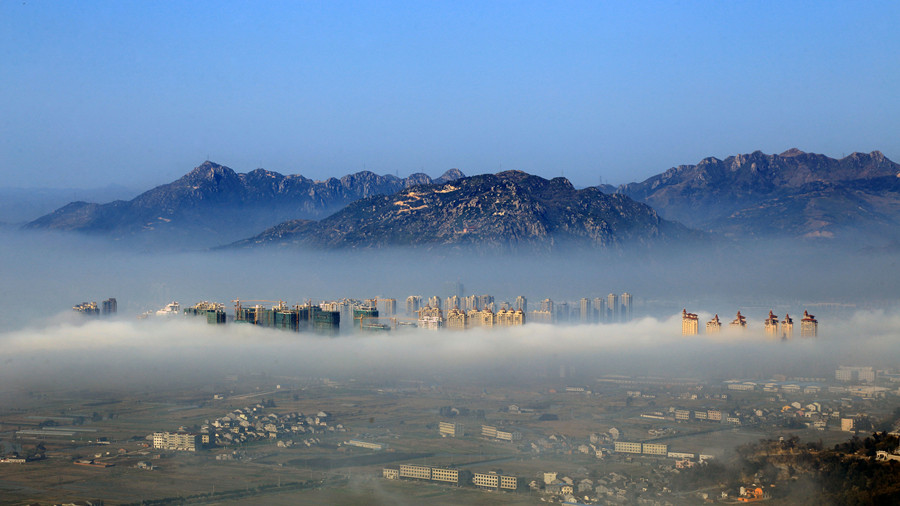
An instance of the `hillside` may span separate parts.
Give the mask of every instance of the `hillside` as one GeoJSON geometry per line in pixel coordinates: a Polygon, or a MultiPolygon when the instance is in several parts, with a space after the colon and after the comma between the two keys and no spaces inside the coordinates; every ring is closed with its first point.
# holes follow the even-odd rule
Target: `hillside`
{"type": "MultiPolygon", "coordinates": [[[[392,194],[406,187],[434,182],[426,174],[415,174],[403,179],[391,175],[381,176],[368,171],[315,182],[298,174],[286,176],[276,172],[259,169],[246,173],[238,173],[227,167],[207,161],[176,181],[152,189],[129,201],[116,201],[103,204],[83,202],[73,202],[27,224],[24,228],[63,230],[101,234],[114,238],[149,243],[156,242],[189,246],[210,246],[236,240],[288,219],[324,217],[358,199],[380,194],[392,194]]],[[[464,176],[460,171],[453,169],[434,181],[445,182],[464,176]]]]}
{"type": "Polygon", "coordinates": [[[616,248],[628,245],[648,245],[679,241],[695,234],[679,224],[663,220],[649,207],[622,195],[607,195],[594,188],[576,190],[566,178],[545,179],[517,171],[468,177],[447,183],[409,188],[396,194],[365,198],[320,221],[293,220],[269,229],[254,237],[235,243],[233,247],[254,247],[264,245],[290,245],[321,248],[370,248],[391,246],[462,247],[497,250],[551,250],[564,246],[581,246],[601,248],[616,248]]]}
{"type": "Polygon", "coordinates": [[[641,182],[622,185],[617,191],[652,206],[665,218],[680,221],[688,226],[738,237],[784,236],[833,238],[837,235],[894,234],[900,222],[900,166],[877,151],[870,153],[854,153],[839,160],[794,149],[776,155],[767,155],[761,152],[729,157],[724,160],[706,158],[696,165],[679,166],[641,182]]]}

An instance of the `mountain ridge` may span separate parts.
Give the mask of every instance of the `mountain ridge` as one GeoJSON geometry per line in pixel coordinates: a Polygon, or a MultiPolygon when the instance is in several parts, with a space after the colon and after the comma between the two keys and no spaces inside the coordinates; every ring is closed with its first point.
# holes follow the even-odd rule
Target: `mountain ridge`
{"type": "Polygon", "coordinates": [[[734,236],[748,235],[755,236],[780,235],[803,237],[834,237],[843,227],[857,225],[879,228],[900,223],[900,192],[895,185],[900,166],[888,159],[879,151],[864,153],[855,152],[841,159],[837,159],[793,148],[776,155],[767,155],[759,151],[731,156],[722,160],[712,157],[705,158],[695,165],[681,165],[651,177],[642,182],[620,185],[616,190],[658,210],[662,216],[702,230],[719,232],[734,236]]]}
{"type": "MultiPolygon", "coordinates": [[[[207,160],[177,180],[151,189],[128,201],[121,200],[102,204],[79,201],[70,203],[25,225],[25,229],[57,229],[111,235],[117,239],[132,239],[152,241],[161,233],[172,235],[192,246],[210,246],[242,238],[287,219],[323,217],[357,199],[381,193],[394,193],[402,188],[433,182],[429,175],[417,173],[404,178],[364,171],[318,182],[300,175],[283,175],[277,172],[260,169],[241,174],[228,167],[207,160]]],[[[458,169],[451,169],[435,180],[445,182],[464,175],[458,169]]]]}
{"type": "Polygon", "coordinates": [[[636,243],[645,245],[677,240],[693,233],[681,225],[661,219],[654,210],[621,194],[605,194],[594,188],[577,189],[565,178],[546,179],[519,171],[507,171],[461,178],[447,183],[412,187],[391,195],[379,195],[359,200],[321,221],[294,220],[279,224],[258,235],[229,245],[235,248],[247,248],[268,245],[289,245],[324,249],[343,248],[373,248],[399,246],[438,247],[471,247],[489,250],[555,250],[565,245],[605,248],[617,248],[636,243]]]}

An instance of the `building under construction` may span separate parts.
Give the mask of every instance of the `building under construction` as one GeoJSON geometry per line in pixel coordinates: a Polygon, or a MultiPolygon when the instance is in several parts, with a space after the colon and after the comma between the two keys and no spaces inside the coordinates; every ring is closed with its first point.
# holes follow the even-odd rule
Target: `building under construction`
{"type": "Polygon", "coordinates": [[[243,323],[298,332],[311,330],[319,333],[330,334],[336,334],[340,327],[340,311],[327,311],[318,306],[312,304],[287,306],[284,301],[271,301],[255,300],[247,301],[235,300],[235,310],[234,319],[235,323],[243,323]],[[243,306],[247,302],[276,302],[277,304],[271,308],[256,304],[252,306],[243,306]]]}
{"type": "Polygon", "coordinates": [[[208,324],[225,324],[227,316],[223,304],[205,301],[203,301],[185,309],[183,314],[201,317],[205,317],[208,324]]]}
{"type": "Polygon", "coordinates": [[[73,311],[80,313],[87,316],[97,316],[101,315],[106,316],[116,314],[117,310],[117,302],[115,298],[109,298],[109,299],[102,301],[100,305],[95,302],[83,302],[72,307],[73,311]]]}
{"type": "Polygon", "coordinates": [[[98,306],[96,302],[83,302],[72,307],[73,311],[78,312],[84,315],[89,316],[99,316],[100,312],[98,306]]]}
{"type": "Polygon", "coordinates": [[[353,308],[353,322],[354,328],[362,328],[368,319],[377,319],[379,316],[379,310],[374,306],[361,306],[353,308]]]}
{"type": "Polygon", "coordinates": [[[101,310],[103,315],[111,315],[117,313],[117,301],[114,297],[101,302],[101,310]]]}

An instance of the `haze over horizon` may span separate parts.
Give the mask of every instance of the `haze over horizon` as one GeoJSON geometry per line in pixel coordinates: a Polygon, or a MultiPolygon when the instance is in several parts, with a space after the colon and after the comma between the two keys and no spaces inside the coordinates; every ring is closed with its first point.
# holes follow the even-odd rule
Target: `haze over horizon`
{"type": "Polygon", "coordinates": [[[258,167],[320,180],[366,169],[381,174],[439,173],[455,167],[470,175],[514,168],[545,177],[565,176],[578,186],[639,181],[677,165],[755,151],[778,153],[793,147],[838,158],[856,151],[881,150],[889,159],[900,159],[900,143],[893,134],[898,126],[900,70],[887,64],[900,49],[892,28],[900,7],[888,2],[816,5],[799,2],[736,5],[705,2],[689,5],[568,3],[563,5],[513,4],[258,4],[226,3],[152,4],[12,2],[0,5],[0,45],[5,73],[0,86],[0,176],[3,186],[93,188],[116,184],[138,189],[173,181],[207,158],[244,173],[258,167]]]}

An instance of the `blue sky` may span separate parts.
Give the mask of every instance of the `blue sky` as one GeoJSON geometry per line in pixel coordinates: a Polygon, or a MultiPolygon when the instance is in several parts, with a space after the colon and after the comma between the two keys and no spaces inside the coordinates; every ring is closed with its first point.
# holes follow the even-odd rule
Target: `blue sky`
{"type": "Polygon", "coordinates": [[[404,176],[419,170],[435,176],[454,166],[469,174],[519,169],[547,177],[564,175],[580,186],[641,180],[675,165],[759,150],[772,154],[794,147],[838,157],[853,151],[881,150],[891,159],[900,160],[900,2],[167,2],[163,1],[57,2],[26,0],[0,3],[0,186],[94,187],[113,183],[140,188],[173,180],[208,158],[243,172],[259,167],[320,179],[365,169],[404,176]]]}

